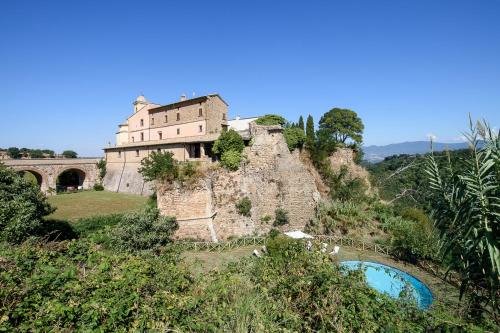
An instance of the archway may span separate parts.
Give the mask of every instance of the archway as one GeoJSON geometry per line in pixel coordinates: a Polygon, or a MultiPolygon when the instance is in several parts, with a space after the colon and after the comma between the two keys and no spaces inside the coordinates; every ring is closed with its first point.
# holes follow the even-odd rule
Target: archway
{"type": "Polygon", "coordinates": [[[39,188],[41,188],[43,183],[43,176],[39,173],[33,170],[21,170],[17,172],[23,177],[23,178],[32,183],[38,185],[39,188]]]}
{"type": "Polygon", "coordinates": [[[84,171],[75,168],[71,168],[63,171],[58,175],[56,182],[56,187],[57,191],[71,191],[81,189],[83,189],[83,185],[85,180],[86,175],[84,171]]]}

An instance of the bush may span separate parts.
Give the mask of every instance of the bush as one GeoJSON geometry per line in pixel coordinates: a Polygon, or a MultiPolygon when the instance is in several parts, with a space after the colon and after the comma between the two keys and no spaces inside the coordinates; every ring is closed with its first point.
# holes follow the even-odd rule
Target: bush
{"type": "Polygon", "coordinates": [[[283,133],[288,146],[289,150],[292,151],[297,148],[302,148],[304,143],[305,143],[306,137],[303,130],[301,128],[297,127],[290,127],[284,129],[283,133]]]}
{"type": "Polygon", "coordinates": [[[87,237],[99,231],[104,230],[109,227],[114,227],[112,226],[118,225],[123,218],[123,214],[111,214],[107,215],[97,215],[79,219],[73,224],[73,228],[76,233],[81,237],[87,237]]]}
{"type": "Polygon", "coordinates": [[[227,131],[223,131],[219,137],[214,143],[212,150],[216,155],[220,157],[226,152],[231,151],[235,151],[239,153],[243,152],[244,146],[244,142],[240,134],[234,130],[232,129],[227,131]]]}
{"type": "Polygon", "coordinates": [[[132,251],[135,250],[144,250],[155,249],[161,246],[165,245],[171,241],[171,237],[178,227],[175,217],[168,217],[160,216],[158,209],[148,207],[142,211],[126,214],[112,232],[111,237],[113,245],[119,249],[132,251]]]}
{"type": "Polygon", "coordinates": [[[243,197],[243,198],[239,200],[236,204],[236,207],[240,215],[250,217],[251,215],[251,211],[252,205],[251,200],[247,197],[243,197]]]}
{"type": "Polygon", "coordinates": [[[266,223],[266,224],[271,221],[272,217],[269,215],[264,215],[266,216],[262,216],[260,219],[260,220],[262,223],[266,223]]]}
{"type": "Polygon", "coordinates": [[[283,209],[281,208],[277,208],[275,211],[275,221],[273,222],[273,226],[282,226],[289,223],[288,213],[283,209]]]}
{"type": "Polygon", "coordinates": [[[93,187],[94,190],[97,191],[102,191],[104,190],[104,186],[100,183],[95,183],[93,187]]]}
{"type": "Polygon", "coordinates": [[[268,114],[264,116],[259,118],[255,121],[256,124],[261,125],[270,126],[275,125],[279,125],[284,126],[286,123],[286,119],[278,115],[270,114],[268,114]]]}
{"type": "Polygon", "coordinates": [[[221,165],[225,167],[230,170],[234,171],[238,170],[239,167],[241,162],[242,157],[240,152],[234,150],[230,150],[223,153],[221,159],[221,165]]]}
{"type": "Polygon", "coordinates": [[[138,171],[143,177],[147,181],[173,181],[179,178],[179,165],[177,161],[173,158],[173,152],[152,152],[148,157],[144,158],[141,162],[141,166],[138,171]]]}
{"type": "Polygon", "coordinates": [[[20,243],[29,237],[37,234],[40,230],[43,217],[51,213],[56,210],[50,206],[45,196],[37,186],[26,180],[14,171],[0,164],[0,240],[3,240],[14,243],[20,243]]]}

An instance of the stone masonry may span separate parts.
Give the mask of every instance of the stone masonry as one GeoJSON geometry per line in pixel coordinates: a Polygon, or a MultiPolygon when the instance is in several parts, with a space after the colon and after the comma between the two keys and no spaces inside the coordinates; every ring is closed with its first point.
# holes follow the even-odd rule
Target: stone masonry
{"type": "Polygon", "coordinates": [[[320,197],[314,178],[301,161],[298,153],[290,153],[283,136],[281,126],[258,126],[252,123],[250,129],[252,136],[252,144],[244,150],[245,159],[238,171],[232,172],[221,168],[207,170],[206,176],[189,186],[177,184],[164,184],[158,188],[158,207],[163,215],[176,216],[180,227],[176,234],[176,238],[217,241],[226,239],[232,236],[241,236],[267,233],[272,227],[276,209],[281,208],[287,211],[290,223],[280,228],[284,231],[288,230],[303,229],[313,214],[320,197]],[[234,205],[245,196],[252,201],[251,217],[241,216],[234,205]]]}

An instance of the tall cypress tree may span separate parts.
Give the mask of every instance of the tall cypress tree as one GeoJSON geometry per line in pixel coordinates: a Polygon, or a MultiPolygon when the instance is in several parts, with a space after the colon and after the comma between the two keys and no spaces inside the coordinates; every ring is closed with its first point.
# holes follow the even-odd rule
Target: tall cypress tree
{"type": "Polygon", "coordinates": [[[313,143],[315,138],[314,127],[314,123],[313,118],[310,114],[307,119],[306,128],[306,139],[309,145],[313,143]]]}
{"type": "Polygon", "coordinates": [[[302,115],[299,117],[298,126],[298,127],[302,129],[303,132],[305,130],[304,125],[304,123],[302,115]]]}

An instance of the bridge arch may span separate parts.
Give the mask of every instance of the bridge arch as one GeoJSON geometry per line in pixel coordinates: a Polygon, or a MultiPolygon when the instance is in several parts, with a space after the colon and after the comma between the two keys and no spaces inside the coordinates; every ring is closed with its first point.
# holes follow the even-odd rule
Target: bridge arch
{"type": "Polygon", "coordinates": [[[27,172],[31,173],[35,178],[39,187],[44,192],[48,190],[48,178],[45,172],[37,168],[31,167],[18,167],[14,169],[18,172],[18,173],[23,174],[27,172]]]}
{"type": "Polygon", "coordinates": [[[88,188],[89,180],[87,174],[88,172],[83,168],[76,166],[69,166],[58,170],[56,177],[56,184],[57,190],[65,190],[69,188],[73,188],[76,189],[81,186],[83,188],[88,188]]]}

